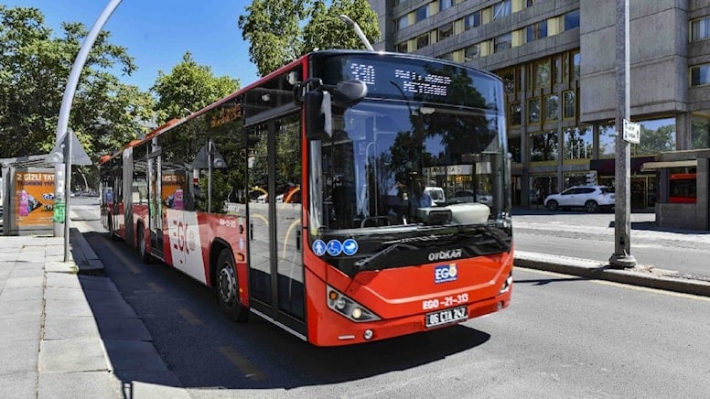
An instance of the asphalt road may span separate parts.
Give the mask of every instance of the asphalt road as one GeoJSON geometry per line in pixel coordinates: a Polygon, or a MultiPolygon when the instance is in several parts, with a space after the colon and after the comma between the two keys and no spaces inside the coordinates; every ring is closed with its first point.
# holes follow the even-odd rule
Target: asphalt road
{"type": "MultiPolygon", "coordinates": [[[[438,331],[359,346],[338,348],[316,348],[252,315],[248,324],[234,324],[221,317],[210,290],[162,264],[143,265],[134,251],[121,242],[113,242],[99,231],[84,235],[104,263],[107,273],[147,327],[158,353],[193,398],[241,397],[290,398],[336,397],[349,398],[419,398],[442,397],[481,398],[613,398],[617,397],[662,398],[674,397],[705,398],[710,390],[710,331],[707,327],[710,299],[637,288],[517,268],[512,305],[504,311],[438,331]]],[[[554,235],[548,238],[548,247],[562,247],[554,235]]],[[[81,211],[87,221],[92,218],[90,209],[81,211]]]]}

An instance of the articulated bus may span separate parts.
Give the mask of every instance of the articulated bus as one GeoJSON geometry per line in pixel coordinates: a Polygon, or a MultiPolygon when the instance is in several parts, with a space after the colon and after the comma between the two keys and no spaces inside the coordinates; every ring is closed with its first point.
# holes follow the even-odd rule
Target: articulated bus
{"type": "Polygon", "coordinates": [[[102,219],[111,236],[137,248],[144,261],[162,261],[214,289],[218,307],[234,321],[246,321],[251,312],[317,346],[337,346],[380,340],[449,326],[508,307],[512,289],[513,251],[510,184],[502,83],[496,76],[446,61],[411,55],[378,52],[330,50],[310,53],[227,97],[184,118],[167,123],[102,160],[102,219]],[[456,192],[470,192],[469,196],[447,201],[456,192]],[[429,192],[445,193],[432,199],[429,192]]]}

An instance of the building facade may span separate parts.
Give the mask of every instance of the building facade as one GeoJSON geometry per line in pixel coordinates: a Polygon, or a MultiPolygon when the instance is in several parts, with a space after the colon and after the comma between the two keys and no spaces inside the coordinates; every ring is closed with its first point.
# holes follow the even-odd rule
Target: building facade
{"type": "MultiPolygon", "coordinates": [[[[378,16],[382,39],[373,46],[379,50],[413,53],[450,60],[497,73],[505,83],[510,153],[513,161],[513,199],[516,206],[540,206],[545,196],[574,185],[594,182],[614,186],[617,99],[616,88],[616,0],[368,0],[378,16]]],[[[631,145],[631,204],[633,209],[654,209],[658,184],[656,171],[642,168],[644,163],[653,161],[661,152],[710,148],[710,26],[710,0],[630,0],[631,120],[642,125],[640,143],[631,145]]]]}

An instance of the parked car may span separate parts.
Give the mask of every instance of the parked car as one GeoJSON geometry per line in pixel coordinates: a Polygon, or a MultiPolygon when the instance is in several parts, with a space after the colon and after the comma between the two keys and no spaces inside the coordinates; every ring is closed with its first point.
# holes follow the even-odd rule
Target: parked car
{"type": "Polygon", "coordinates": [[[614,207],[615,203],[615,195],[612,187],[602,186],[574,186],[559,193],[548,195],[544,201],[544,206],[551,211],[555,211],[559,209],[578,208],[582,207],[589,213],[596,212],[601,209],[610,209],[614,207]]]}

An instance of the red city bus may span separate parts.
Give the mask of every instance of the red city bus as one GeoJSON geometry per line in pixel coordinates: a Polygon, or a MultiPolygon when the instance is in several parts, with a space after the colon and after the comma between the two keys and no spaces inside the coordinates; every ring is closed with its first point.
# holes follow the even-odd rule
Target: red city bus
{"type": "Polygon", "coordinates": [[[137,247],[144,261],[160,260],[214,289],[219,307],[231,319],[244,322],[251,312],[318,346],[337,346],[385,339],[445,327],[508,307],[512,289],[513,252],[510,187],[502,83],[496,76],[442,60],[402,54],[331,50],[311,53],[190,116],[162,126],[102,161],[102,219],[111,236],[137,247]],[[430,199],[423,188],[437,187],[450,194],[461,188],[489,192],[485,202],[475,196],[456,203],[430,199]]]}
{"type": "Polygon", "coordinates": [[[669,203],[697,203],[697,188],[696,173],[678,173],[669,175],[669,203]]]}

